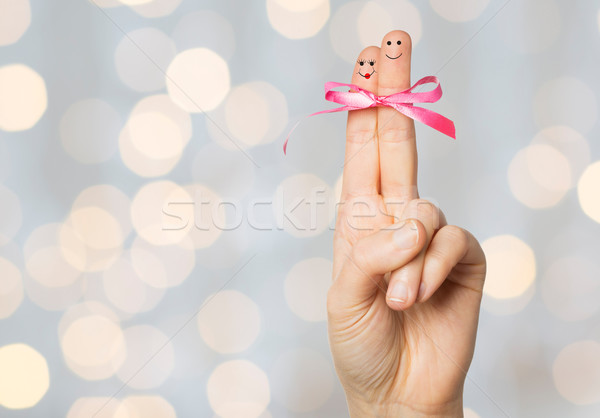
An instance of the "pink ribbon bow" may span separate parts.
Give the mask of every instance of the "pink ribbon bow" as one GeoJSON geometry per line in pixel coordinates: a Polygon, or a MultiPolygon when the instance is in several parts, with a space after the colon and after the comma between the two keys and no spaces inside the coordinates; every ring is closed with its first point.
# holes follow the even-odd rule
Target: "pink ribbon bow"
{"type": "MultiPolygon", "coordinates": [[[[432,103],[438,101],[442,95],[441,84],[436,76],[428,76],[421,79],[407,90],[387,96],[378,96],[355,85],[333,82],[326,82],[325,87],[325,98],[329,101],[344,105],[342,107],[320,111],[312,114],[307,117],[325,113],[363,109],[380,106],[385,106],[393,108],[406,116],[423,123],[455,139],[455,126],[451,120],[433,111],[412,105],[416,103],[432,103]],[[426,92],[412,92],[416,87],[433,82],[436,86],[433,90],[426,92]],[[331,90],[343,86],[349,87],[355,92],[341,92],[331,90]]],[[[299,122],[294,127],[286,139],[283,148],[285,155],[289,138],[299,122]]]]}

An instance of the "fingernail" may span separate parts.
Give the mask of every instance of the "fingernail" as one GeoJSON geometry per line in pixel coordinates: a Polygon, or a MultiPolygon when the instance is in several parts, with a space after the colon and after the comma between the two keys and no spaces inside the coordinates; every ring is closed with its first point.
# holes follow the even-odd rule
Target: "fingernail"
{"type": "Polygon", "coordinates": [[[415,223],[411,220],[404,223],[399,229],[394,232],[393,239],[397,247],[401,249],[407,249],[411,248],[417,244],[418,238],[418,229],[415,223]]]}
{"type": "Polygon", "coordinates": [[[393,301],[400,302],[405,302],[408,298],[408,290],[406,284],[400,281],[396,281],[391,289],[389,299],[393,301]]]}
{"type": "Polygon", "coordinates": [[[424,281],[423,283],[422,281],[419,288],[418,297],[417,295],[417,300],[421,300],[424,296],[426,288],[424,281]]]}

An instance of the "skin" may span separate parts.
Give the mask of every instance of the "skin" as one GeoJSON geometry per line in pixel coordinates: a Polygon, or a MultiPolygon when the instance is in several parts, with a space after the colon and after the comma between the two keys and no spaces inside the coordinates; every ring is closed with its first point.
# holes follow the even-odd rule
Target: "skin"
{"type": "MultiPolygon", "coordinates": [[[[485,257],[477,240],[468,232],[458,226],[448,225],[442,212],[431,203],[419,198],[417,186],[417,156],[414,121],[391,109],[382,107],[351,111],[348,116],[345,166],[343,176],[342,199],[334,239],[334,280],[328,295],[328,323],[330,344],[337,372],[345,391],[351,417],[463,416],[462,396],[465,377],[473,355],[481,299],[486,269],[485,257]],[[400,297],[392,291],[401,283],[407,291],[400,297]]],[[[371,46],[361,52],[360,57],[377,56],[378,70],[368,80],[357,74],[359,63],[355,65],[352,83],[381,95],[388,95],[410,87],[411,42],[408,33],[394,30],[385,36],[380,48],[371,46]]]]}

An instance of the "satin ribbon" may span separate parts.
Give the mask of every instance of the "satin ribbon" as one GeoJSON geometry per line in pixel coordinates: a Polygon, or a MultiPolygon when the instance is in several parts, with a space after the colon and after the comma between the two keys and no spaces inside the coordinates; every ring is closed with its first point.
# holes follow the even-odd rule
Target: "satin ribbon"
{"type": "MultiPolygon", "coordinates": [[[[421,79],[408,89],[388,96],[378,96],[371,92],[352,84],[329,82],[325,83],[325,99],[345,106],[321,111],[306,116],[309,117],[326,113],[364,109],[381,106],[391,107],[410,118],[421,122],[456,140],[454,123],[449,119],[433,111],[412,105],[416,103],[432,103],[438,101],[442,95],[441,84],[436,76],[428,76],[421,79]],[[426,92],[412,92],[416,87],[429,83],[437,84],[434,89],[426,92]],[[348,87],[354,92],[340,92],[332,89],[344,86],[348,87]]],[[[297,122],[286,138],[283,148],[285,154],[290,136],[300,122],[297,122]]]]}

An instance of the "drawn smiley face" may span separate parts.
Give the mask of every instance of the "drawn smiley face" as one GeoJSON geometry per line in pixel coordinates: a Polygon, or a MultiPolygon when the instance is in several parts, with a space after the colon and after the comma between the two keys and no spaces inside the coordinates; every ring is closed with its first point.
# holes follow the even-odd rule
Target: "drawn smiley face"
{"type": "Polygon", "coordinates": [[[401,51],[402,40],[398,39],[394,41],[390,40],[388,40],[384,43],[389,47],[387,52],[385,54],[387,58],[394,60],[400,58],[403,54],[401,51]],[[395,43],[396,47],[392,47],[395,43]]]}
{"type": "Polygon", "coordinates": [[[388,59],[392,62],[410,62],[410,58],[412,46],[412,42],[410,36],[407,32],[400,30],[394,30],[385,35],[381,44],[381,56],[388,59]]]}
{"type": "Polygon", "coordinates": [[[359,64],[359,69],[357,73],[361,76],[366,79],[370,79],[372,75],[376,72],[374,68],[376,61],[373,59],[366,60],[361,58],[356,62],[359,64]],[[371,67],[369,73],[369,69],[367,67],[366,71],[362,70],[367,64],[371,67]]]}

